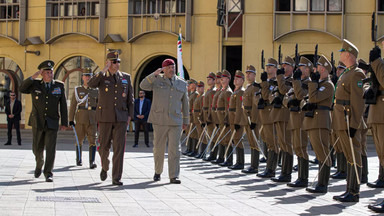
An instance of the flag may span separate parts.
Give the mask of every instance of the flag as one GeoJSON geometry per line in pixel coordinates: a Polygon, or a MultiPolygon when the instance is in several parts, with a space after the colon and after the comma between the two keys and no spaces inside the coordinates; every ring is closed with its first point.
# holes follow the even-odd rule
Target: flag
{"type": "Polygon", "coordinates": [[[179,33],[177,45],[177,75],[183,78],[184,79],[183,63],[182,58],[182,39],[181,26],[179,29],[179,33]]]}

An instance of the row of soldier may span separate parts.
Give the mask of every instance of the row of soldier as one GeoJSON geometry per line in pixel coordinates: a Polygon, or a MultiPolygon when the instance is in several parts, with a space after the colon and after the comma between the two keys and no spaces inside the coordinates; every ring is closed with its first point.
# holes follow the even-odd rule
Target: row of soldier
{"type": "MultiPolygon", "coordinates": [[[[264,72],[260,75],[261,83],[256,83],[256,68],[250,64],[244,73],[236,71],[233,81],[235,88],[233,92],[229,85],[232,76],[227,70],[208,74],[206,84],[208,89],[204,92],[205,84],[201,81],[197,82],[192,79],[188,81],[191,124],[186,132],[187,149],[182,154],[198,158],[236,170],[241,169],[243,173],[257,173],[257,177],[268,178],[276,182],[287,182],[289,187],[304,187],[310,193],[327,193],[330,176],[337,179],[347,179],[346,192],[333,198],[341,202],[359,202],[360,183],[367,183],[368,168],[366,146],[367,123],[371,128],[380,162],[379,179],[372,183],[368,183],[369,187],[384,188],[383,155],[380,145],[383,141],[380,134],[382,119],[372,116],[382,108],[383,96],[376,97],[377,104],[370,104],[370,111],[363,101],[371,99],[376,93],[372,91],[373,84],[365,84],[367,71],[370,66],[362,60],[357,61],[358,50],[350,41],[344,40],[340,54],[340,61],[335,72],[331,75],[332,65],[325,56],[321,56],[315,65],[307,58],[301,57],[298,66],[291,57],[287,56],[280,67],[275,59],[269,58],[264,72]],[[318,181],[315,187],[308,187],[309,159],[307,149],[308,140],[310,142],[319,162],[318,181]],[[242,141],[246,135],[251,151],[250,167],[244,168],[244,146],[242,141]],[[298,160],[298,179],[291,182],[294,152],[298,160]],[[259,172],[259,159],[260,153],[267,157],[267,164],[264,172],[259,172]],[[330,175],[332,163],[333,149],[336,153],[337,173],[330,175]],[[282,161],[281,175],[275,176],[279,153],[282,161]],[[236,162],[233,164],[233,154],[236,154],[236,162]],[[245,80],[249,83],[243,88],[245,80]],[[267,147],[262,147],[263,142],[267,147]]],[[[371,74],[382,73],[383,61],[379,60],[381,50],[377,47],[370,52],[371,74]]],[[[383,208],[381,203],[377,208],[383,208]]]]}

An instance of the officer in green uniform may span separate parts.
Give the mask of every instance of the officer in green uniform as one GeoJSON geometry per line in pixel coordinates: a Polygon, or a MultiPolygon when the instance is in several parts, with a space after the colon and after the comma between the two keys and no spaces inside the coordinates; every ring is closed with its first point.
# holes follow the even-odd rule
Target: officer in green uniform
{"type": "Polygon", "coordinates": [[[82,166],[82,144],[86,136],[89,143],[89,160],[90,168],[93,169],[97,167],[95,162],[96,146],[96,135],[97,127],[96,116],[96,112],[98,93],[98,89],[88,87],[88,82],[93,74],[91,68],[86,68],[83,72],[82,77],[83,85],[75,87],[74,92],[72,96],[71,101],[69,112],[69,125],[76,128],[75,129],[78,137],[79,145],[78,147],[76,143],[76,162],[78,166],[82,166]],[[76,120],[76,124],[75,124],[74,120],[76,120]]]}
{"type": "Polygon", "coordinates": [[[133,100],[134,102],[133,92],[130,75],[119,70],[121,61],[117,52],[112,52],[107,54],[107,59],[105,67],[88,81],[88,86],[92,88],[99,88],[98,103],[96,111],[96,119],[99,124],[99,131],[100,143],[99,152],[101,160],[102,169],[100,175],[100,180],[105,181],[107,177],[107,172],[109,169],[109,156],[111,144],[113,148],[113,156],[112,160],[113,164],[112,171],[112,181],[113,185],[124,185],[121,181],[123,170],[123,166],[125,147],[125,138],[127,125],[133,117],[133,100]]]}
{"type": "Polygon", "coordinates": [[[64,85],[63,83],[57,80],[53,80],[53,72],[54,62],[50,60],[46,60],[38,66],[38,71],[28,78],[23,81],[20,87],[20,91],[25,94],[31,94],[32,98],[32,110],[30,116],[28,125],[32,126],[33,140],[32,149],[35,156],[36,166],[34,173],[35,178],[38,178],[41,174],[44,163],[44,147],[46,150],[46,158],[44,170],[44,174],[47,182],[53,182],[53,174],[52,172],[54,164],[56,149],[56,145],[58,129],[64,130],[67,126],[68,121],[67,108],[64,85]],[[59,120],[61,117],[61,125],[59,128],[59,120]],[[41,75],[42,79],[36,78],[41,75]]]}

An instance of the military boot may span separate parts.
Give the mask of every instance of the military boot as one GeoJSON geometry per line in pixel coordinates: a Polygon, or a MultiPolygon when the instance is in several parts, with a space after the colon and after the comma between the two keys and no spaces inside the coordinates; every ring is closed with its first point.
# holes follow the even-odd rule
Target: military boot
{"type": "Polygon", "coordinates": [[[381,202],[377,204],[369,205],[368,204],[368,208],[375,212],[380,213],[384,213],[384,201],[381,202]]]}
{"type": "Polygon", "coordinates": [[[191,147],[191,152],[186,155],[190,157],[195,157],[197,154],[197,150],[196,148],[198,141],[197,139],[192,138],[192,142],[193,140],[191,147]]]}
{"type": "Polygon", "coordinates": [[[362,171],[361,184],[369,182],[368,181],[368,165],[367,156],[363,156],[362,154],[362,171]]]}
{"type": "Polygon", "coordinates": [[[237,149],[236,147],[236,164],[227,168],[231,169],[236,170],[244,169],[244,149],[238,147],[237,149]]]}
{"type": "Polygon", "coordinates": [[[76,162],[77,166],[82,166],[82,145],[78,146],[77,144],[76,147],[76,162]]]}
{"type": "MultiPolygon", "coordinates": [[[[233,154],[231,154],[224,162],[219,164],[219,165],[224,167],[228,167],[233,165],[233,154]]],[[[232,146],[227,147],[229,148],[227,154],[230,154],[232,152],[233,148],[232,146]]],[[[224,146],[224,150],[225,152],[225,148],[224,146]]]]}
{"type": "Polygon", "coordinates": [[[256,173],[258,172],[259,164],[259,160],[260,152],[256,149],[252,149],[251,147],[251,162],[250,166],[245,169],[242,170],[243,173],[256,173]]]}
{"type": "Polygon", "coordinates": [[[260,150],[263,151],[264,155],[263,153],[264,156],[258,161],[261,163],[265,163],[267,162],[268,152],[267,144],[264,142],[262,142],[263,147],[264,148],[260,150]]]}
{"type": "Polygon", "coordinates": [[[332,173],[331,178],[338,179],[346,179],[347,174],[346,171],[346,159],[343,153],[341,152],[336,154],[337,166],[337,170],[333,175],[332,173]]]}
{"type": "Polygon", "coordinates": [[[214,160],[211,161],[211,163],[215,164],[219,164],[224,162],[225,146],[224,146],[220,144],[217,146],[216,147],[216,148],[218,152],[218,158],[214,160]]]}
{"type": "Polygon", "coordinates": [[[362,179],[361,178],[361,174],[362,170],[361,167],[357,166],[357,174],[356,176],[356,171],[353,165],[349,164],[348,165],[348,172],[350,172],[349,177],[347,184],[347,193],[346,193],[338,199],[338,201],[343,202],[359,202],[359,198],[360,184],[358,184],[357,179],[358,178],[362,179]]]}
{"type": "Polygon", "coordinates": [[[282,170],[280,176],[276,177],[272,177],[271,180],[275,182],[290,182],[291,180],[291,176],[293,164],[293,155],[292,155],[287,152],[283,152],[282,150],[282,170]]]}
{"type": "Polygon", "coordinates": [[[284,156],[283,151],[280,151],[278,155],[278,166],[281,167],[282,167],[282,161],[284,156]]]}
{"type": "MultiPolygon", "coordinates": [[[[217,155],[218,151],[218,150],[217,146],[213,151],[210,152],[209,156],[204,158],[203,160],[206,161],[211,161],[216,160],[217,155]]],[[[214,146],[213,142],[211,145],[212,146],[214,146]]]]}
{"type": "Polygon", "coordinates": [[[257,176],[263,178],[270,178],[275,176],[275,172],[277,165],[278,157],[278,153],[277,153],[273,151],[269,151],[268,153],[267,160],[267,165],[263,173],[258,173],[257,176]]]}
{"type": "Polygon", "coordinates": [[[367,183],[367,186],[373,188],[384,188],[384,170],[383,166],[380,165],[379,168],[379,175],[377,180],[372,183],[367,183]]]}
{"type": "Polygon", "coordinates": [[[199,159],[203,158],[204,150],[206,149],[207,145],[207,144],[202,143],[200,146],[200,148],[199,153],[194,157],[198,159],[199,159]]]}
{"type": "Polygon", "coordinates": [[[185,149],[184,153],[183,151],[182,154],[185,155],[189,154],[192,150],[191,146],[192,144],[192,138],[188,138],[186,151],[185,149]]]}
{"type": "Polygon", "coordinates": [[[294,187],[307,187],[308,185],[308,179],[309,165],[309,161],[303,158],[299,157],[298,160],[298,179],[295,181],[291,183],[288,183],[287,186],[294,187]]]}
{"type": "Polygon", "coordinates": [[[90,169],[93,169],[97,167],[96,163],[95,162],[96,150],[96,146],[90,146],[89,149],[89,159],[90,169]]]}
{"type": "Polygon", "coordinates": [[[319,172],[317,185],[313,188],[312,187],[308,188],[306,188],[307,191],[311,193],[327,193],[327,190],[329,181],[330,171],[330,167],[322,163],[319,163],[319,172]]]}

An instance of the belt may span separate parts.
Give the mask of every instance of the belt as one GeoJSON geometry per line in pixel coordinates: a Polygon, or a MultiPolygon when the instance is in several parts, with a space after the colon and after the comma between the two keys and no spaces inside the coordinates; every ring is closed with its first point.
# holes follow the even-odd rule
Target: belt
{"type": "Polygon", "coordinates": [[[212,110],[216,111],[217,108],[212,108],[212,110]]]}
{"type": "Polygon", "coordinates": [[[225,107],[218,107],[220,108],[216,108],[216,110],[221,111],[225,111],[225,107]]]}
{"type": "Polygon", "coordinates": [[[244,106],[244,109],[249,110],[253,109],[252,108],[252,106],[244,106]]]}
{"type": "Polygon", "coordinates": [[[189,112],[193,112],[193,109],[190,109],[189,112]]]}
{"type": "Polygon", "coordinates": [[[229,108],[229,111],[236,111],[236,108],[229,108]]]}
{"type": "Polygon", "coordinates": [[[196,110],[198,109],[194,110],[195,113],[198,112],[202,111],[200,110],[196,110]]]}
{"type": "Polygon", "coordinates": [[[96,110],[96,107],[90,107],[90,106],[86,108],[85,106],[79,106],[78,109],[89,110],[96,110]]]}
{"type": "Polygon", "coordinates": [[[210,108],[206,107],[203,107],[203,110],[208,110],[210,108]]]}
{"type": "Polygon", "coordinates": [[[326,106],[321,106],[317,105],[316,109],[321,110],[325,110],[329,111],[332,109],[330,107],[326,106]]]}
{"type": "Polygon", "coordinates": [[[340,100],[336,99],[336,104],[343,105],[350,105],[350,101],[348,100],[340,100]]]}

